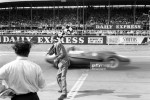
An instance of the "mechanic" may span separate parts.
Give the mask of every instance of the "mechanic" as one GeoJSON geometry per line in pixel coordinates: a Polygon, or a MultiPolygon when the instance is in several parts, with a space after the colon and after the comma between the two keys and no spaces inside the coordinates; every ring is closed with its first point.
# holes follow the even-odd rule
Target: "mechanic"
{"type": "Polygon", "coordinates": [[[32,46],[30,42],[26,41],[17,41],[12,47],[14,50],[17,56],[15,60],[10,62],[6,64],[0,68],[0,85],[2,85],[2,80],[5,80],[8,86],[7,93],[4,93],[4,95],[6,95],[10,96],[11,95],[8,95],[13,93],[11,96],[11,100],[39,100],[37,93],[38,92],[40,88],[44,88],[45,84],[45,79],[44,79],[42,71],[40,66],[35,63],[28,60],[28,56],[30,52],[31,46],[32,46]]]}
{"type": "Polygon", "coordinates": [[[53,44],[51,48],[49,49],[53,51],[50,51],[51,54],[55,53],[56,57],[54,60],[55,67],[56,66],[58,66],[57,78],[57,82],[60,88],[60,89],[61,90],[57,91],[61,93],[61,95],[58,99],[58,100],[62,100],[67,97],[67,89],[66,76],[68,68],[70,64],[70,61],[65,48],[61,42],[60,40],[59,42],[59,37],[57,35],[53,35],[55,36],[52,36],[52,40],[53,44]]]}

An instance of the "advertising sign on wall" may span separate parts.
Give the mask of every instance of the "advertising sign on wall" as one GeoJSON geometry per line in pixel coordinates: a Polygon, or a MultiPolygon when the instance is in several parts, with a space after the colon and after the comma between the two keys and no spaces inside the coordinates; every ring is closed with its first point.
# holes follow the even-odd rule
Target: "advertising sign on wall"
{"type": "MultiPolygon", "coordinates": [[[[48,44],[52,43],[52,41],[51,36],[29,36],[23,35],[25,36],[21,35],[23,36],[11,35],[13,36],[7,35],[1,35],[0,38],[0,43],[5,43],[3,44],[8,43],[10,44],[15,42],[16,41],[25,41],[25,40],[33,42],[37,44],[48,44]]],[[[67,36],[63,38],[61,42],[64,44],[86,44],[84,45],[89,44],[106,44],[106,37],[104,36],[97,37],[95,36],[96,37],[81,36],[67,36]]]]}
{"type": "Polygon", "coordinates": [[[139,30],[143,29],[143,25],[139,24],[114,24],[112,25],[108,24],[110,25],[104,24],[96,24],[95,26],[94,24],[94,29],[99,30],[132,30],[130,29],[135,30],[139,30]]]}
{"type": "Polygon", "coordinates": [[[147,40],[145,36],[108,36],[107,39],[107,44],[142,44],[146,42],[147,42],[147,40]]]}
{"type": "Polygon", "coordinates": [[[88,44],[106,44],[106,37],[88,37],[88,44]]]}

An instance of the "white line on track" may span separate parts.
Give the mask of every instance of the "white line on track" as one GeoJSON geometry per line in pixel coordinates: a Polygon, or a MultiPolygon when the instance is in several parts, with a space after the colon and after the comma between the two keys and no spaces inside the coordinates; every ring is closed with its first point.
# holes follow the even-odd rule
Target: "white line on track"
{"type": "Polygon", "coordinates": [[[70,92],[68,94],[66,100],[73,100],[74,98],[77,94],[79,90],[84,82],[88,75],[87,73],[83,73],[80,78],[79,78],[75,84],[72,88],[70,92]]]}

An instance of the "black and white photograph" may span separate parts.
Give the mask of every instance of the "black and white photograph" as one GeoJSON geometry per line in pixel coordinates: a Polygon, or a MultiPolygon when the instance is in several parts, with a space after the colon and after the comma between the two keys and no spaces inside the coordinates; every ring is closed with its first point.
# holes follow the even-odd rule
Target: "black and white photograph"
{"type": "Polygon", "coordinates": [[[150,0],[0,0],[0,100],[150,100],[150,0]]]}

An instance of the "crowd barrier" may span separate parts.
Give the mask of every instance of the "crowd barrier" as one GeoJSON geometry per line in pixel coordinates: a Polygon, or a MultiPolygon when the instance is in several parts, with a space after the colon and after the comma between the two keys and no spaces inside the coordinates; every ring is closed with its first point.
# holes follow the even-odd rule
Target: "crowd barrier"
{"type": "MultiPolygon", "coordinates": [[[[150,37],[148,36],[67,36],[62,39],[62,43],[67,44],[85,45],[135,45],[135,44],[139,45],[146,44],[150,42],[150,37]]],[[[32,42],[36,44],[48,44],[52,43],[51,40],[52,42],[51,36],[37,36],[33,35],[35,36],[29,35],[30,36],[26,35],[0,35],[0,43],[3,44],[11,44],[15,42],[16,41],[20,41],[20,40],[22,41],[27,40],[32,42]]]]}

